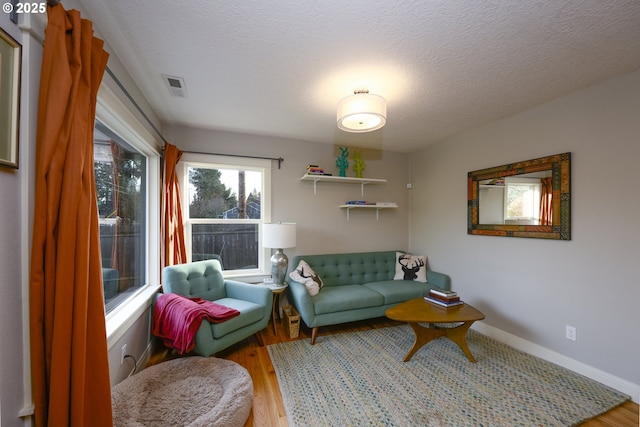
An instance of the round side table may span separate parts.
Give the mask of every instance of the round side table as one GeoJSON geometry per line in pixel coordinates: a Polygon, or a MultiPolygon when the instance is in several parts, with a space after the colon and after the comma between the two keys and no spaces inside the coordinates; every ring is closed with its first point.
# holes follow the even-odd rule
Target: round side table
{"type": "Polygon", "coordinates": [[[277,335],[276,319],[280,319],[279,312],[280,299],[280,295],[284,293],[288,285],[284,284],[283,286],[265,285],[271,290],[273,294],[272,315],[271,314],[274,333],[274,335],[277,335]]]}

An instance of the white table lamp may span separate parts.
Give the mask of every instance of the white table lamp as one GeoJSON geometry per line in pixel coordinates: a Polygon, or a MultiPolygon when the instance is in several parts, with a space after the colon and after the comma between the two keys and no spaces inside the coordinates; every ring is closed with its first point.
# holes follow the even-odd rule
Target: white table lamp
{"type": "Polygon", "coordinates": [[[283,248],[291,248],[296,246],[296,223],[272,223],[270,224],[263,224],[263,246],[269,248],[273,248],[277,251],[271,256],[271,273],[275,285],[282,285],[288,268],[288,257],[282,252],[283,248]]]}

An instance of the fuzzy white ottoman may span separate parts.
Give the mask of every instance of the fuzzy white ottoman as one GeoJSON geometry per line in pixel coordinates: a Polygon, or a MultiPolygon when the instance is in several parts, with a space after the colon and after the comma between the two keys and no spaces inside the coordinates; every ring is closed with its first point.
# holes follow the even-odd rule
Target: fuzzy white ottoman
{"type": "Polygon", "coordinates": [[[213,357],[208,358],[195,356],[172,360],[149,367],[123,381],[112,388],[112,398],[114,426],[194,426],[234,426],[243,427],[250,413],[253,402],[253,381],[245,368],[234,362],[213,357]]]}

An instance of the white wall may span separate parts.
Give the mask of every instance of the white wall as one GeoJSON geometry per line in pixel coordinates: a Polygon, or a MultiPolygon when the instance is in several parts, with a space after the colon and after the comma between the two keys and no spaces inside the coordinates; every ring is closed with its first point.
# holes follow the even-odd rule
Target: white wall
{"type": "MultiPolygon", "coordinates": [[[[30,388],[30,373],[28,347],[29,337],[27,323],[28,309],[28,295],[26,288],[28,278],[32,215],[29,189],[33,181],[34,150],[31,145],[35,139],[40,69],[42,50],[42,45],[27,32],[21,30],[9,20],[9,15],[3,12],[0,16],[0,26],[22,45],[22,60],[19,150],[19,169],[15,170],[0,167],[0,340],[3,344],[0,353],[0,426],[20,426],[25,424],[18,416],[19,412],[31,403],[30,388]]],[[[29,17],[23,17],[23,25],[28,26],[29,17]]],[[[32,19],[34,26],[38,26],[37,19],[32,19]]]]}
{"type": "Polygon", "coordinates": [[[640,200],[637,175],[640,154],[640,72],[635,72],[597,85],[524,112],[456,136],[424,149],[412,157],[413,184],[410,235],[410,250],[428,254],[432,269],[452,275],[452,285],[464,299],[485,313],[487,324],[632,383],[640,385],[640,344],[638,328],[640,324],[640,288],[637,268],[640,251],[640,200]],[[572,152],[572,241],[559,241],[467,235],[467,172],[563,152],[572,152]],[[577,342],[565,340],[565,324],[577,327],[577,342]]]}
{"type": "MultiPolygon", "coordinates": [[[[308,164],[316,164],[335,175],[340,174],[334,163],[339,153],[338,148],[331,145],[184,127],[170,126],[164,129],[167,140],[186,151],[272,157],[283,157],[282,168],[278,169],[277,162],[273,161],[272,180],[272,221],[297,222],[297,247],[284,251],[290,258],[296,254],[309,254],[343,252],[358,252],[389,249],[407,249],[408,241],[407,230],[409,207],[409,194],[406,185],[409,178],[407,154],[363,150],[363,159],[367,162],[363,177],[387,179],[386,185],[365,186],[363,197],[359,185],[317,183],[317,195],[313,191],[313,183],[300,181],[308,164]],[[349,222],[344,210],[337,207],[347,201],[362,198],[372,201],[392,201],[398,203],[398,209],[381,210],[378,222],[374,211],[351,211],[349,222]]],[[[347,176],[355,176],[353,169],[348,169],[347,176]]],[[[349,159],[354,157],[351,149],[349,159]]]]}

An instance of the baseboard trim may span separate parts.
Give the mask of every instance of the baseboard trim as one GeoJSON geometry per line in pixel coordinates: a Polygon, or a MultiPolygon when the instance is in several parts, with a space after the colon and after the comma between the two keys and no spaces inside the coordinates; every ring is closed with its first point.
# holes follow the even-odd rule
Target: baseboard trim
{"type": "Polygon", "coordinates": [[[640,403],[640,385],[636,384],[603,371],[556,352],[484,323],[475,323],[471,328],[477,331],[517,349],[555,364],[571,370],[615,389],[630,396],[632,401],[636,403],[640,403]]]}
{"type": "Polygon", "coordinates": [[[140,357],[140,359],[137,363],[136,368],[132,374],[134,374],[140,371],[146,367],[155,348],[154,341],[152,338],[147,345],[144,352],[143,353],[140,357]]]}

